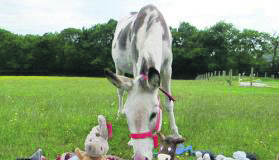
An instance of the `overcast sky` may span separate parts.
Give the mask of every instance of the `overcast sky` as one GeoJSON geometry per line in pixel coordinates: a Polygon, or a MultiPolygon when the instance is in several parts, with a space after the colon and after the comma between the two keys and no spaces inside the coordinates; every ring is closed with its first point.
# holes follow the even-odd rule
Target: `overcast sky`
{"type": "Polygon", "coordinates": [[[218,21],[223,20],[226,22],[234,24],[235,27],[241,30],[245,28],[258,30],[258,31],[271,33],[279,32],[279,0],[0,0],[0,27],[15,33],[22,34],[41,34],[48,32],[59,32],[64,29],[71,27],[80,28],[84,27],[88,28],[98,23],[105,23],[111,18],[118,20],[132,11],[137,11],[143,6],[147,4],[153,4],[157,6],[164,16],[169,26],[176,27],[183,21],[188,22],[200,29],[214,25],[218,21]]]}

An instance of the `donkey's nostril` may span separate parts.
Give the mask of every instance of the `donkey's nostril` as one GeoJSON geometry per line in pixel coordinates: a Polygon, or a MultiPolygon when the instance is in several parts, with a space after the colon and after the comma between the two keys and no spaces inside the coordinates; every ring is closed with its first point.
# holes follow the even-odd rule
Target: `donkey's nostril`
{"type": "Polygon", "coordinates": [[[148,157],[146,157],[143,155],[137,152],[134,156],[134,158],[132,159],[137,160],[149,160],[148,157]]]}

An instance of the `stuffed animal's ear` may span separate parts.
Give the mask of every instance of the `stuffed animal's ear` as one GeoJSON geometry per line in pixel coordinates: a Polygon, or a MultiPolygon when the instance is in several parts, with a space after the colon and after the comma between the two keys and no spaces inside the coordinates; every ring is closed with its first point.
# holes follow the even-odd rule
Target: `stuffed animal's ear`
{"type": "Polygon", "coordinates": [[[100,130],[100,134],[104,139],[108,140],[108,131],[105,117],[103,115],[99,115],[98,117],[98,121],[100,130]]]}
{"type": "Polygon", "coordinates": [[[79,148],[76,148],[75,151],[76,154],[80,160],[84,159],[83,158],[82,154],[81,153],[79,148]]]}
{"type": "Polygon", "coordinates": [[[158,134],[160,138],[161,141],[164,141],[165,140],[165,136],[160,132],[158,134]]]}
{"type": "Polygon", "coordinates": [[[185,141],[185,139],[183,138],[179,138],[175,139],[175,141],[176,144],[184,143],[185,141]]]}

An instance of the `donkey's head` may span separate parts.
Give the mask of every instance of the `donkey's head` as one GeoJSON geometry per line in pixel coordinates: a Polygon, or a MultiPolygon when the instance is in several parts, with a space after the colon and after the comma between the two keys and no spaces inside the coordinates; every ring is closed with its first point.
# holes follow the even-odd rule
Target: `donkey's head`
{"type": "Polygon", "coordinates": [[[147,159],[152,159],[152,152],[154,145],[153,133],[160,130],[161,122],[161,112],[158,95],[158,91],[160,84],[160,74],[156,69],[151,67],[151,68],[141,71],[141,74],[133,79],[124,76],[120,76],[113,73],[107,70],[105,72],[106,77],[118,88],[126,90],[128,93],[127,99],[124,105],[129,129],[131,134],[130,133],[131,141],[128,143],[133,146],[134,154],[134,159],[138,160],[147,159]]]}

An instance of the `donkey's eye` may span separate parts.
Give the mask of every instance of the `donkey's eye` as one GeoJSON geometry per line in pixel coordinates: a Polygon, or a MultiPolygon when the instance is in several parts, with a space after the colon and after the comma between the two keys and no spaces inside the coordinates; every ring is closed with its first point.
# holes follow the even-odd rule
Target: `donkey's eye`
{"type": "Polygon", "coordinates": [[[151,121],[154,117],[155,119],[156,114],[154,111],[150,116],[149,121],[151,121]]]}
{"type": "Polygon", "coordinates": [[[172,148],[170,147],[168,147],[168,151],[171,152],[172,150],[172,148]]]}

